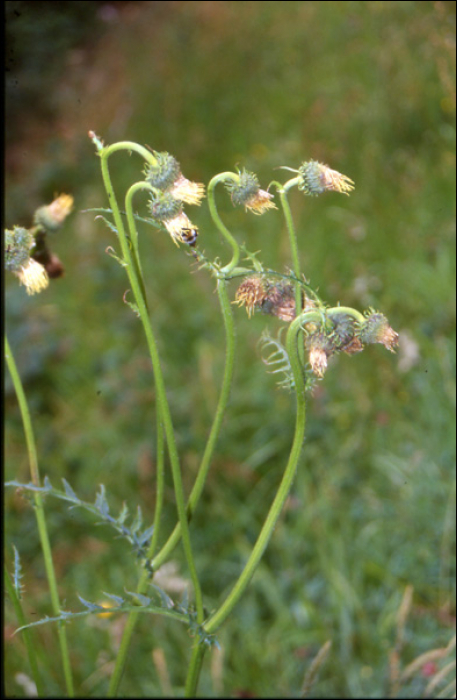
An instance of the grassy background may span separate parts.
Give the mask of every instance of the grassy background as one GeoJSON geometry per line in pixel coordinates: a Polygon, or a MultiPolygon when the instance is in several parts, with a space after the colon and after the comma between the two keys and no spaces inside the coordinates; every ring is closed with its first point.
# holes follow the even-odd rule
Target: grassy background
{"type": "MultiPolygon", "coordinates": [[[[98,484],[105,483],[114,512],[126,501],[152,518],[155,438],[152,383],[141,327],[121,298],[128,284],[120,267],[104,252],[114,236],[84,208],[107,205],[96,156],[86,133],[93,128],[107,143],[128,139],[174,153],[188,178],[207,183],[214,173],[244,166],[256,172],[265,188],[271,180],[288,177],[273,168],[315,158],[352,177],[357,188],[349,198],[331,194],[312,200],[294,192],[291,201],[300,241],[303,270],[329,303],[381,309],[401,336],[396,357],[375,345],[356,357],[337,357],[308,403],[308,425],[301,463],[287,507],[249,591],[218,635],[222,650],[205,663],[200,690],[205,695],[297,697],[308,665],[326,639],[333,640],[331,653],[311,694],[315,697],[381,697],[389,691],[389,655],[395,644],[398,608],[407,585],[414,587],[413,604],[407,623],[401,665],[449,641],[455,624],[455,366],[454,245],[455,157],[455,2],[339,2],[7,2],[6,225],[29,225],[35,208],[62,191],[74,194],[76,211],[53,245],[67,272],[43,293],[30,299],[13,278],[5,281],[5,322],[30,402],[42,470],[57,485],[64,476],[80,496],[93,501],[98,484]]],[[[280,328],[279,320],[248,316],[236,310],[238,357],[229,413],[192,533],[206,604],[212,610],[230,589],[261,527],[287,457],[294,424],[294,398],[278,390],[260,359],[257,344],[261,330],[280,328]]],[[[144,227],[139,234],[154,324],[158,334],[187,490],[191,487],[213,413],[223,364],[223,331],[212,280],[166,238],[144,227]]],[[[83,514],[48,498],[47,509],[63,606],[79,610],[78,594],[89,600],[135,588],[138,572],[125,544],[83,514]]],[[[122,688],[123,696],[165,695],[151,658],[152,647],[163,651],[173,688],[183,689],[190,642],[182,627],[145,616],[140,622],[122,688]]],[[[74,621],[68,631],[78,693],[103,695],[123,620],[74,621]]],[[[50,612],[33,511],[25,499],[9,489],[6,494],[6,556],[11,571],[11,544],[21,550],[27,612],[40,617],[50,612]]],[[[235,211],[221,191],[220,211],[233,233],[279,272],[290,264],[284,227],[279,211],[261,218],[235,211]]],[[[5,447],[7,479],[30,480],[20,414],[7,376],[5,447]]],[[[39,627],[50,696],[61,691],[54,627],[39,627]]],[[[192,212],[206,254],[228,259],[229,251],[215,234],[205,205],[192,212]]],[[[26,670],[20,635],[8,639],[6,670],[8,694],[22,694],[15,673],[26,670]]],[[[112,167],[119,192],[141,175],[140,159],[118,156],[112,167]]],[[[428,668],[402,686],[401,697],[415,697],[426,684],[428,668]]],[[[175,517],[171,481],[168,476],[163,530],[171,528],[175,517]]],[[[176,570],[186,578],[181,552],[175,551],[176,570]]],[[[16,624],[7,605],[7,636],[16,624]]]]}

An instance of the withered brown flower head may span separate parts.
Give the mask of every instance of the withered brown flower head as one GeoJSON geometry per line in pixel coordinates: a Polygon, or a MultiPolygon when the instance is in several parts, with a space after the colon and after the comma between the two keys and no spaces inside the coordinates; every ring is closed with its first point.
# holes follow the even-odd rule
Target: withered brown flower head
{"type": "Polygon", "coordinates": [[[387,319],[382,313],[372,312],[366,318],[359,331],[359,337],[362,343],[368,344],[373,343],[380,343],[393,353],[399,342],[399,335],[390,326],[387,319]]]}
{"type": "Polygon", "coordinates": [[[332,341],[329,337],[322,332],[316,331],[309,335],[305,339],[305,346],[309,352],[309,362],[313,372],[317,377],[322,378],[327,368],[327,361],[330,356],[336,352],[336,350],[332,341]]]}
{"type": "Polygon", "coordinates": [[[267,289],[265,284],[261,277],[257,276],[253,276],[245,279],[240,285],[237,291],[234,303],[236,303],[241,306],[245,305],[248,316],[251,316],[255,308],[260,308],[260,307],[267,296],[267,289]]]}
{"type": "Polygon", "coordinates": [[[317,346],[311,348],[309,352],[309,360],[313,373],[319,378],[323,378],[324,375],[327,368],[327,354],[323,348],[317,346]]]}
{"type": "Polygon", "coordinates": [[[296,315],[296,306],[294,288],[289,284],[279,284],[271,287],[268,291],[265,299],[262,304],[262,311],[271,315],[273,315],[285,321],[290,321],[294,319],[296,315]]]}

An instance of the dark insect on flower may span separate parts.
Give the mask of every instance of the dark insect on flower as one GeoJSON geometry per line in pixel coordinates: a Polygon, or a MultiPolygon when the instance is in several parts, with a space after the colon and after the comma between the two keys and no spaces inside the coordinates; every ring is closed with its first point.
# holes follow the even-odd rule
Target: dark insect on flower
{"type": "Polygon", "coordinates": [[[181,229],[181,237],[182,241],[192,247],[194,247],[199,233],[197,227],[186,227],[181,229]]]}

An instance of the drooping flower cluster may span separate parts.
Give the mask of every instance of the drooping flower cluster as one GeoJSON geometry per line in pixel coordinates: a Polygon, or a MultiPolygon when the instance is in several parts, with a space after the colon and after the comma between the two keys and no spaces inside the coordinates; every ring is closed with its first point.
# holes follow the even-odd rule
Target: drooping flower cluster
{"type": "Polygon", "coordinates": [[[195,245],[198,234],[198,228],[192,223],[183,209],[184,204],[200,205],[204,195],[204,184],[190,181],[183,176],[178,161],[172,156],[166,152],[160,153],[154,151],[155,164],[147,163],[144,172],[146,180],[155,190],[150,199],[148,204],[152,219],[164,225],[176,245],[183,242],[191,246],[195,245]]]}
{"type": "Polygon", "coordinates": [[[30,295],[40,292],[48,286],[49,280],[63,275],[65,269],[58,257],[49,250],[47,240],[47,233],[54,233],[59,230],[72,210],[73,206],[73,199],[71,195],[62,194],[49,204],[38,208],[34,215],[34,226],[30,229],[14,226],[12,230],[5,230],[5,268],[14,273],[30,295]]]}
{"type": "Polygon", "coordinates": [[[258,215],[265,213],[268,209],[277,209],[276,205],[272,201],[273,195],[261,189],[257,176],[253,173],[243,170],[236,180],[231,180],[225,183],[226,188],[230,193],[233,205],[236,206],[243,206],[248,210],[258,215]]]}
{"type": "MultiPolygon", "coordinates": [[[[393,353],[398,343],[398,335],[391,327],[383,314],[370,309],[363,316],[355,310],[338,307],[327,310],[302,292],[302,312],[314,312],[311,319],[304,319],[304,343],[311,369],[316,377],[322,378],[327,368],[329,358],[340,352],[352,355],[362,351],[367,344],[380,343],[393,353]]],[[[275,316],[286,322],[292,321],[296,316],[296,302],[293,284],[284,279],[278,283],[259,273],[245,278],[237,290],[234,303],[245,306],[249,317],[256,311],[275,316]]]]}
{"type": "Polygon", "coordinates": [[[309,354],[309,361],[312,371],[317,377],[322,378],[327,368],[328,358],[341,351],[347,354],[352,355],[362,351],[367,344],[380,343],[393,353],[399,342],[399,336],[390,326],[387,319],[383,314],[376,312],[371,309],[365,312],[363,320],[358,320],[350,313],[341,313],[337,307],[326,311],[326,324],[316,325],[312,323],[306,328],[305,347],[309,354]]]}
{"type": "Polygon", "coordinates": [[[5,230],[5,268],[15,274],[19,279],[20,283],[24,285],[28,294],[31,295],[38,293],[47,287],[49,283],[49,279],[44,266],[37,262],[30,256],[30,252],[34,245],[34,237],[27,229],[15,226],[12,230],[5,230]]]}

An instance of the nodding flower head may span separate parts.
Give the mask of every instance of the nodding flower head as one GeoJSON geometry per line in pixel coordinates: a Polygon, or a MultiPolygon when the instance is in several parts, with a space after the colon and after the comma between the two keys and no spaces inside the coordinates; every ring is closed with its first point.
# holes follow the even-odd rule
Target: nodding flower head
{"type": "MultiPolygon", "coordinates": [[[[295,294],[293,285],[285,281],[277,283],[259,275],[255,275],[247,278],[242,282],[237,291],[234,303],[245,306],[249,317],[256,310],[260,311],[265,314],[273,315],[282,320],[288,322],[292,321],[296,315],[296,307],[295,294]]],[[[314,303],[305,296],[304,301],[305,308],[313,308],[314,303]]]]}
{"type": "Polygon", "coordinates": [[[333,191],[342,193],[348,195],[354,188],[354,183],[350,178],[334,170],[330,169],[327,165],[312,160],[303,163],[298,171],[300,182],[297,187],[307,195],[316,196],[327,191],[333,191]]]}
{"type": "Polygon", "coordinates": [[[357,325],[354,317],[348,314],[338,313],[334,313],[331,317],[333,328],[331,332],[331,336],[336,350],[345,352],[347,354],[354,354],[363,350],[363,345],[357,335],[357,325]]]}
{"type": "Polygon", "coordinates": [[[277,209],[276,205],[272,201],[273,195],[261,189],[257,176],[244,170],[240,173],[237,181],[232,180],[226,183],[226,189],[230,192],[233,206],[243,206],[259,216],[269,209],[277,209]]]}
{"type": "Polygon", "coordinates": [[[182,203],[178,200],[169,192],[158,192],[151,196],[148,205],[153,219],[163,224],[169,233],[176,245],[183,242],[193,247],[195,245],[198,234],[198,228],[192,224],[187,215],[183,212],[182,203]]]}
{"type": "Polygon", "coordinates": [[[277,317],[284,321],[290,321],[294,319],[296,315],[296,310],[295,293],[293,287],[290,283],[280,283],[270,287],[261,308],[263,312],[277,317]]]}
{"type": "Polygon", "coordinates": [[[255,308],[260,308],[267,297],[268,284],[259,276],[253,276],[244,279],[237,291],[234,303],[236,303],[240,306],[245,306],[249,317],[251,316],[255,308]]]}
{"type": "Polygon", "coordinates": [[[205,193],[204,184],[190,181],[181,174],[173,184],[172,188],[169,190],[175,198],[187,204],[194,205],[200,205],[205,193]]]}
{"type": "Polygon", "coordinates": [[[170,194],[176,199],[183,203],[194,205],[200,205],[205,193],[203,184],[190,181],[183,176],[178,161],[172,156],[166,152],[162,153],[153,152],[156,159],[156,164],[146,164],[144,172],[147,182],[155,188],[170,194]]]}
{"type": "Polygon", "coordinates": [[[156,160],[156,164],[146,163],[144,172],[146,180],[151,186],[161,190],[168,190],[178,178],[181,173],[180,166],[178,162],[173,156],[166,152],[161,153],[153,151],[154,156],[156,160]]]}
{"type": "Polygon", "coordinates": [[[176,245],[180,243],[185,243],[191,247],[195,246],[196,241],[198,234],[198,228],[192,224],[188,217],[184,212],[180,212],[177,216],[163,221],[163,223],[176,245]]]}
{"type": "Polygon", "coordinates": [[[382,314],[369,310],[365,315],[365,321],[360,324],[358,336],[361,342],[365,344],[380,343],[393,353],[399,342],[399,335],[390,326],[386,317],[382,314]]]}
{"type": "Polygon", "coordinates": [[[29,258],[28,262],[19,270],[15,272],[21,284],[23,284],[26,288],[26,292],[30,295],[41,292],[44,289],[49,285],[49,277],[44,267],[32,258],[29,258]]]}
{"type": "Polygon", "coordinates": [[[12,230],[5,230],[5,268],[10,271],[15,272],[21,269],[23,265],[27,263],[30,257],[30,251],[34,244],[34,237],[30,231],[22,227],[15,226],[12,230]]]}
{"type": "Polygon", "coordinates": [[[309,352],[309,363],[314,374],[319,378],[323,377],[327,368],[327,359],[335,352],[335,348],[330,338],[320,331],[316,331],[305,337],[305,346],[309,352]]]}
{"type": "Polygon", "coordinates": [[[5,230],[5,266],[7,270],[12,271],[26,288],[27,293],[31,295],[40,292],[48,286],[49,282],[49,278],[44,267],[30,256],[30,251],[34,244],[34,237],[31,232],[24,228],[20,227],[14,227],[13,230],[5,230]]]}
{"type": "Polygon", "coordinates": [[[172,219],[182,213],[182,203],[173,197],[172,193],[164,192],[157,192],[151,195],[148,205],[152,218],[155,220],[163,223],[167,220],[172,219]]]}
{"type": "Polygon", "coordinates": [[[71,195],[63,194],[58,197],[50,204],[37,209],[34,216],[34,222],[49,232],[54,232],[61,228],[62,224],[71,212],[73,208],[74,199],[71,195]]]}

